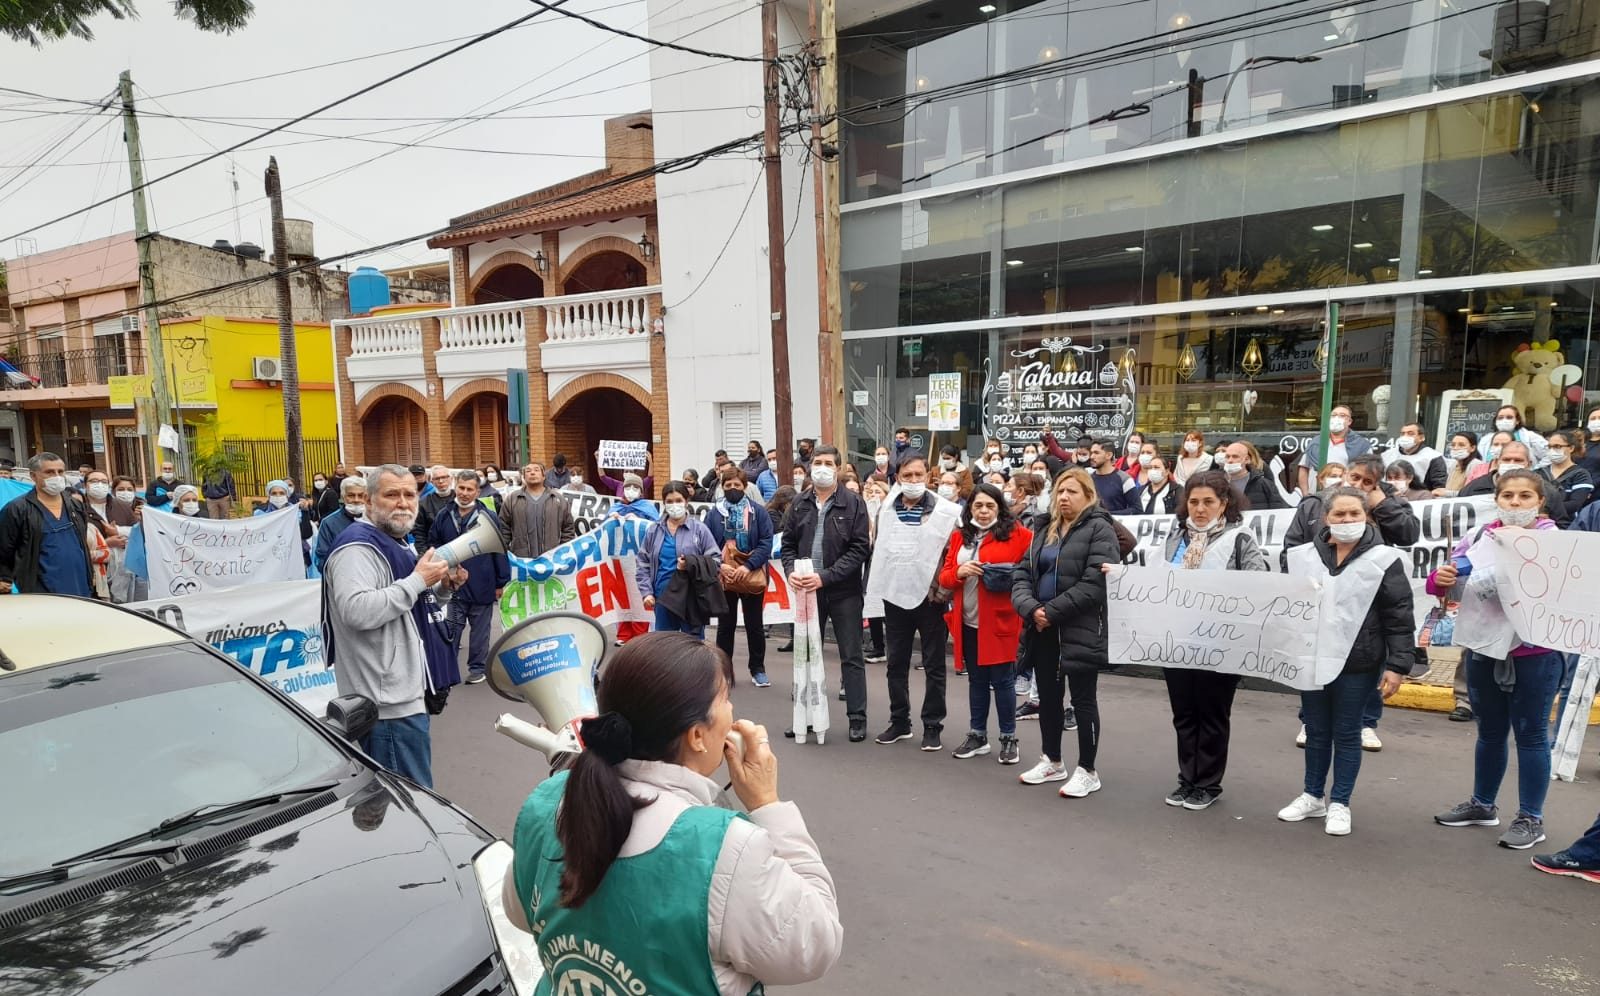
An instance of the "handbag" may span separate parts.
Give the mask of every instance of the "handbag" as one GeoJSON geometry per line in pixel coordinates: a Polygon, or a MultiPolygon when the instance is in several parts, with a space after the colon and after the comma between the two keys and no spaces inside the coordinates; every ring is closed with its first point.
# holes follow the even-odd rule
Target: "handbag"
{"type": "Polygon", "coordinates": [[[1421,648],[1452,646],[1455,623],[1455,609],[1442,601],[1429,610],[1418,634],[1417,645],[1421,648]]]}
{"type": "Polygon", "coordinates": [[[1012,590],[1013,578],[1016,566],[1014,563],[990,563],[982,565],[983,571],[981,578],[982,583],[987,590],[993,593],[1009,595],[1012,590]]]}
{"type": "MultiPolygon", "coordinates": [[[[764,567],[759,570],[751,570],[742,581],[731,583],[723,579],[722,586],[725,592],[741,595],[757,595],[766,593],[768,578],[764,567]]],[[[723,551],[723,561],[725,565],[736,567],[746,566],[751,554],[740,551],[732,540],[726,540],[723,551]]]]}

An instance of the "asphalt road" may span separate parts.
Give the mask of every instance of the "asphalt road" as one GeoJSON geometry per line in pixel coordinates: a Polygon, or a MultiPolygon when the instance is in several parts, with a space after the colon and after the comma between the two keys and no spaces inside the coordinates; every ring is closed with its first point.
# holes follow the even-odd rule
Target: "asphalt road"
{"type": "MultiPolygon", "coordinates": [[[[847,936],[844,957],[824,980],[788,991],[822,994],[1301,994],[1306,992],[1600,995],[1600,888],[1533,872],[1528,854],[1496,847],[1497,829],[1439,829],[1430,815],[1470,795],[1474,730],[1435,714],[1388,709],[1380,726],[1386,749],[1366,756],[1352,805],[1355,832],[1344,839],[1325,836],[1319,822],[1280,824],[1274,814],[1300,791],[1303,755],[1294,746],[1296,697],[1242,690],[1236,704],[1227,792],[1211,810],[1197,813],[1166,807],[1161,799],[1176,781],[1169,708],[1160,682],[1110,675],[1101,680],[1103,791],[1080,801],[1059,798],[1056,785],[1022,786],[1015,776],[1039,754],[1037,723],[1020,723],[1024,764],[1002,769],[993,755],[957,762],[949,753],[966,728],[965,682],[952,675],[944,753],[921,753],[913,740],[890,746],[847,742],[841,702],[826,746],[783,740],[789,710],[787,660],[777,656],[771,689],[756,690],[742,679],[734,694],[736,714],[767,725],[779,754],[781,793],[799,804],[837,884],[847,936]]],[[[521,802],[546,771],[542,758],[492,732],[493,718],[504,710],[535,720],[532,710],[501,699],[485,685],[458,688],[434,727],[434,772],[439,789],[501,834],[508,834],[521,802]]],[[[1553,785],[1546,809],[1548,840],[1538,851],[1559,849],[1587,828],[1600,806],[1595,736],[1576,783],[1553,785]]],[[[883,666],[869,665],[870,734],[888,720],[883,666]]],[[[1515,753],[1500,804],[1515,809],[1515,753]]],[[[913,708],[921,703],[921,672],[913,672],[913,708]]],[[[1063,746],[1071,764],[1076,742],[1069,732],[1063,746]]],[[[830,683],[838,678],[829,646],[830,683]]]]}

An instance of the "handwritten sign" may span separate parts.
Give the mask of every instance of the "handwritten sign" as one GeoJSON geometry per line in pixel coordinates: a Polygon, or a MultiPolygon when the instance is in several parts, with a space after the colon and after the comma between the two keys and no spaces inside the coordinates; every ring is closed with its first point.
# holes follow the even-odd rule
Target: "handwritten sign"
{"type": "Polygon", "coordinates": [[[928,404],[927,413],[930,431],[953,431],[961,429],[961,373],[930,373],[928,380],[928,404]]]}
{"type": "Polygon", "coordinates": [[[646,468],[647,443],[640,441],[603,440],[599,441],[599,462],[602,469],[642,470],[646,468]]]}
{"type": "Polygon", "coordinates": [[[1500,605],[1523,643],[1581,655],[1600,655],[1600,563],[1600,533],[1502,528],[1492,534],[1498,568],[1496,576],[1500,605]]]}
{"type": "Polygon", "coordinates": [[[1331,677],[1316,674],[1316,639],[1323,597],[1312,580],[1267,572],[1184,570],[1164,567],[1125,567],[1108,578],[1109,660],[1113,663],[1186,668],[1258,677],[1303,690],[1319,689],[1331,677]]]}
{"type": "Polygon", "coordinates": [[[142,521],[149,568],[150,592],[158,597],[192,595],[266,582],[304,580],[305,574],[299,515],[291,509],[245,519],[211,520],[173,514],[146,506],[142,521]]]}

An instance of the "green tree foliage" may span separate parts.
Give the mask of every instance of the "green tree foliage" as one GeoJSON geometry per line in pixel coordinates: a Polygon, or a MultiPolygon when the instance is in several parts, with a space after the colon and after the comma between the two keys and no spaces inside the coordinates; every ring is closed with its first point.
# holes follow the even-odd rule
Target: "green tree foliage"
{"type": "MultiPolygon", "coordinates": [[[[92,39],[93,33],[88,21],[98,16],[107,15],[119,20],[138,16],[134,0],[0,0],[0,33],[36,46],[69,37],[92,39]]],[[[229,33],[244,27],[255,9],[252,0],[172,0],[174,12],[181,18],[192,21],[201,30],[229,33]]]]}

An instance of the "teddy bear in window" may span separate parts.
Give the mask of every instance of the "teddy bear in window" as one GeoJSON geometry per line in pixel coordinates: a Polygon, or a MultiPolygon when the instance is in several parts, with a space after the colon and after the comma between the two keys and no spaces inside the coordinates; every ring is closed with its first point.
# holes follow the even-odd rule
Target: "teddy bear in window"
{"type": "Polygon", "coordinates": [[[1523,413],[1524,422],[1542,434],[1550,432],[1558,428],[1557,407],[1561,397],[1561,388],[1550,379],[1551,371],[1566,363],[1558,342],[1552,340],[1541,343],[1521,343],[1511,357],[1514,375],[1505,382],[1504,387],[1512,392],[1513,402],[1523,413]]]}

